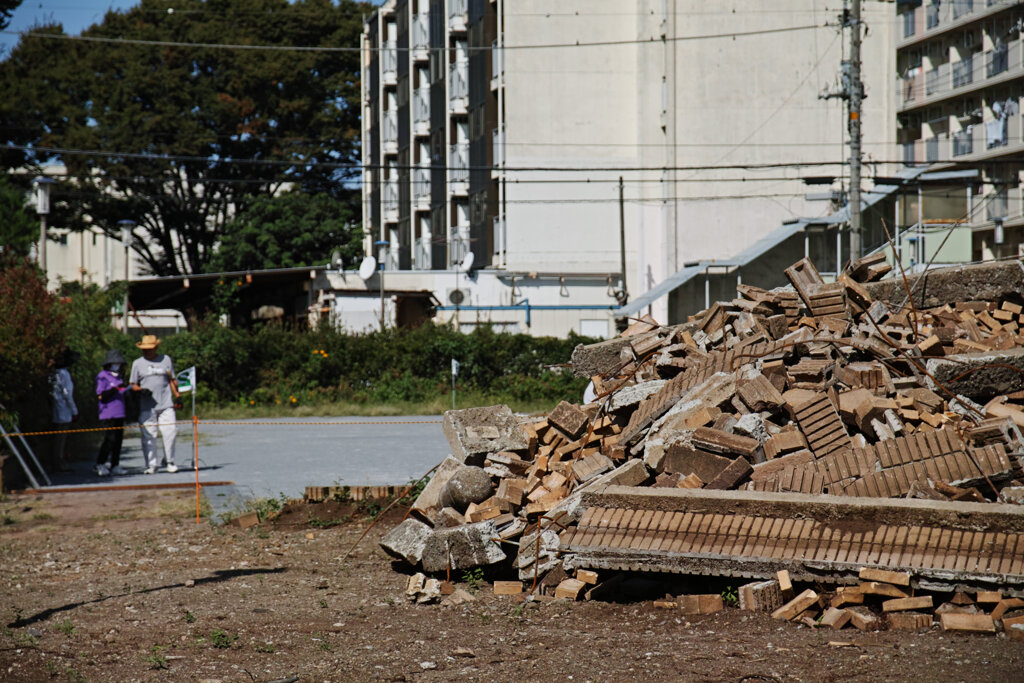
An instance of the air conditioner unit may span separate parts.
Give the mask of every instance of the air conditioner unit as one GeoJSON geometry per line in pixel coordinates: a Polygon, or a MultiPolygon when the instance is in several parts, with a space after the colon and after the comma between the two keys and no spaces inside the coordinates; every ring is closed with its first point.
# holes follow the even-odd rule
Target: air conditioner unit
{"type": "Polygon", "coordinates": [[[464,305],[469,303],[471,293],[469,289],[463,288],[450,288],[446,290],[446,305],[464,305]]]}

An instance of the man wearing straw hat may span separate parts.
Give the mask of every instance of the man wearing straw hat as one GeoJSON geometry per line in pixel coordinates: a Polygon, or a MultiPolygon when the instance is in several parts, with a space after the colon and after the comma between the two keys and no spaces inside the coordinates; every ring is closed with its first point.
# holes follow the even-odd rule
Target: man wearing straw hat
{"type": "Polygon", "coordinates": [[[167,471],[173,473],[179,471],[174,462],[174,448],[177,429],[174,402],[180,398],[171,357],[156,352],[161,340],[154,335],[145,335],[136,345],[144,354],[133,362],[129,381],[133,390],[141,393],[139,421],[142,427],[141,432],[142,449],[146,464],[145,474],[155,473],[157,466],[156,443],[158,432],[162,435],[167,471]]]}

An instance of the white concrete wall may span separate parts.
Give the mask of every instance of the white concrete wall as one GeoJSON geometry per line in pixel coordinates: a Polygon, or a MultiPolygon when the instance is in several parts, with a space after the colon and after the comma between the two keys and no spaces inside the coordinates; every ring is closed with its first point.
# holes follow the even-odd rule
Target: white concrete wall
{"type": "MultiPolygon", "coordinates": [[[[630,294],[639,295],[690,261],[730,257],[778,227],[783,219],[831,213],[829,203],[804,201],[805,187],[802,176],[847,176],[845,166],[814,166],[814,162],[847,160],[845,101],[817,97],[825,87],[836,87],[845,39],[832,27],[691,41],[686,37],[836,23],[839,8],[808,0],[702,2],[698,0],[571,1],[554,4],[537,0],[505,1],[504,34],[507,46],[558,43],[653,40],[629,45],[505,51],[506,165],[513,167],[697,167],[807,162],[806,167],[655,172],[507,173],[509,269],[581,271],[619,270],[618,191],[615,183],[514,184],[512,180],[574,179],[613,180],[626,176],[627,276],[630,294]],[[660,41],[662,31],[681,40],[660,41]]],[[[863,19],[869,28],[862,52],[865,89],[863,127],[865,160],[897,160],[892,76],[895,72],[895,19],[888,3],[864,3],[863,19]]],[[[865,174],[892,175],[896,166],[874,165],[865,174]]],[[[656,318],[665,319],[664,299],[651,310],[656,318]]]]}

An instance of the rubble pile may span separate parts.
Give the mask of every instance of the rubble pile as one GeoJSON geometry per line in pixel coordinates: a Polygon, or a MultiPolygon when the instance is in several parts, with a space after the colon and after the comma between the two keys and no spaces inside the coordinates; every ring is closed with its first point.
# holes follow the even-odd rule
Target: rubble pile
{"type": "MultiPolygon", "coordinates": [[[[591,586],[568,571],[587,571],[570,546],[588,547],[580,523],[589,508],[603,505],[584,496],[623,487],[686,491],[670,499],[681,515],[697,496],[808,496],[807,500],[894,499],[985,504],[973,515],[1023,502],[1024,412],[1024,268],[1017,262],[879,281],[890,269],[878,256],[853,263],[835,283],[826,283],[807,258],[785,270],[792,286],[771,290],[740,284],[737,300],[715,303],[680,326],[664,327],[647,318],[634,322],[619,338],[575,350],[573,370],[591,379],[596,400],[581,406],[562,402],[544,418],[520,418],[504,406],[452,411],[445,414],[444,431],[452,449],[416,501],[411,515],[382,541],[385,551],[428,574],[509,562],[532,590],[577,598],[591,586]]],[[[587,519],[598,528],[622,529],[610,545],[650,553],[639,538],[670,518],[652,503],[644,514],[587,519]]],[[[874,562],[880,569],[913,565],[850,552],[847,562],[874,562]]],[[[807,618],[809,609],[840,608],[816,595],[790,616],[807,618]]],[[[752,526],[739,518],[731,532],[714,530],[723,518],[704,525],[699,532],[722,535],[752,526]]],[[[1011,520],[1001,543],[1024,528],[1011,520]]],[[[766,576],[763,570],[734,570],[730,575],[766,576]]],[[[606,561],[590,568],[634,565],[606,561]]],[[[1002,573],[1024,573],[1008,562],[1002,573]]],[[[960,532],[967,553],[968,531],[960,532]]],[[[972,577],[988,580],[980,569],[972,577]]]]}

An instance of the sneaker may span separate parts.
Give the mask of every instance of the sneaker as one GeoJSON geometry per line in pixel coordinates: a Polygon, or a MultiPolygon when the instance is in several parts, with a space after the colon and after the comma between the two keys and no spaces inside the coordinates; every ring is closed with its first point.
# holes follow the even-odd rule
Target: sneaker
{"type": "Polygon", "coordinates": [[[144,470],[145,475],[146,474],[153,474],[156,472],[156,468],[152,466],[148,467],[144,470]]]}
{"type": "Polygon", "coordinates": [[[125,470],[119,466],[115,466],[110,469],[110,474],[114,476],[121,476],[125,474],[125,470]]]}
{"type": "Polygon", "coordinates": [[[111,470],[104,464],[97,464],[96,469],[97,474],[102,477],[108,476],[111,474],[111,470]]]}
{"type": "Polygon", "coordinates": [[[169,473],[176,473],[179,469],[174,463],[167,465],[166,470],[169,473]]]}

